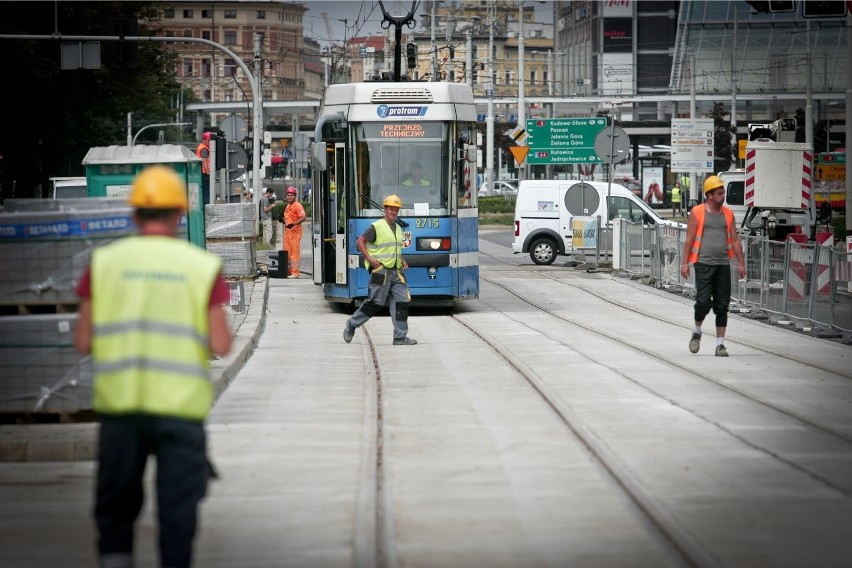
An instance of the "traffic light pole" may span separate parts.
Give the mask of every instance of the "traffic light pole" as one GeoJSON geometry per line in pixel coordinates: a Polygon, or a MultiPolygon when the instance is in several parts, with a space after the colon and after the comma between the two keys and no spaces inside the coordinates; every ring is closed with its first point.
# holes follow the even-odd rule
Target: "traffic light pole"
{"type": "Polygon", "coordinates": [[[254,190],[254,200],[258,202],[262,181],[260,177],[260,154],[262,134],[262,95],[251,71],[239,56],[221,44],[201,38],[173,37],[147,36],[108,36],[86,35],[65,35],[61,34],[43,35],[17,34],[0,34],[0,39],[13,39],[63,41],[119,41],[138,42],[199,43],[208,45],[224,53],[238,65],[244,73],[251,89],[253,101],[253,135],[252,186],[254,190]]]}

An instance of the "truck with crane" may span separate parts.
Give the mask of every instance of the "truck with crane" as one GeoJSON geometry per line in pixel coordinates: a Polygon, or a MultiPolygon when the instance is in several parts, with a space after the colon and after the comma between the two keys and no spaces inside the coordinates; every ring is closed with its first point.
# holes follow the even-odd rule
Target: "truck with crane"
{"type": "Polygon", "coordinates": [[[741,222],[739,229],[744,234],[765,236],[773,240],[783,241],[792,233],[802,233],[811,241],[815,240],[817,225],[821,222],[829,222],[831,215],[831,206],[817,208],[813,186],[813,167],[814,157],[812,144],[795,143],[796,121],[790,118],[783,118],[769,124],[754,124],[749,126],[749,140],[746,147],[745,169],[719,173],[726,190],[726,201],[733,200],[737,203],[725,204],[734,210],[737,220],[741,222]]]}

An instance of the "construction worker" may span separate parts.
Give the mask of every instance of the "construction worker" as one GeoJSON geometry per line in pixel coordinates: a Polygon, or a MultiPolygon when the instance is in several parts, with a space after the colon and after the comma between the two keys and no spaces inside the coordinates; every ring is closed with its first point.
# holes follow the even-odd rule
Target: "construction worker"
{"type": "Polygon", "coordinates": [[[694,206],[689,217],[680,273],[684,279],[689,278],[689,263],[693,265],[695,273],[696,301],[694,305],[694,328],[689,344],[690,353],[698,353],[702,333],[701,328],[704,319],[712,307],[716,321],[716,356],[728,357],[724,342],[731,291],[730,259],[737,258],[739,278],[745,278],[746,268],[741,242],[736,231],[733,212],[724,205],[725,193],[724,184],[718,176],[710,175],[703,184],[705,203],[694,206]]]}
{"type": "Polygon", "coordinates": [[[212,135],[211,132],[204,132],[200,143],[198,144],[195,152],[197,157],[202,158],[202,198],[203,202],[202,207],[210,203],[210,154],[209,143],[212,135]]]}
{"type": "Polygon", "coordinates": [[[413,162],[411,166],[411,173],[409,177],[402,182],[402,186],[429,186],[431,185],[430,181],[422,177],[423,167],[419,162],[413,162]]]}
{"type": "Polygon", "coordinates": [[[391,317],[393,324],[393,345],[415,345],[417,340],[407,337],[408,329],[407,322],[411,297],[403,272],[409,266],[402,255],[403,234],[397,219],[403,201],[396,195],[390,195],[383,201],[384,217],[372,223],[356,240],[356,246],[363,256],[365,268],[370,272],[370,281],[367,299],[347,321],[343,334],[344,339],[348,344],[353,340],[355,330],[381,311],[384,306],[389,304],[391,317]]]}
{"type": "Polygon", "coordinates": [[[300,278],[300,250],[302,235],[302,225],[306,219],[306,215],[304,207],[297,201],[298,189],[290,185],[286,191],[287,204],[284,210],[284,218],[285,228],[283,240],[283,249],[287,252],[289,263],[290,272],[287,278],[296,279],[300,278]]]}
{"type": "Polygon", "coordinates": [[[100,417],[97,481],[94,514],[98,531],[98,550],[101,566],[132,567],[134,526],[143,505],[143,476],[149,454],[157,457],[156,485],[158,506],[160,566],[190,567],[199,501],[204,497],[212,468],[208,461],[203,423],[213,402],[214,391],[206,370],[211,352],[222,357],[231,347],[231,337],[223,305],[229,301],[229,289],[221,274],[221,259],[175,237],[180,220],[187,210],[186,184],[172,169],[159,165],[146,168],[134,179],[130,199],[139,233],[96,249],[76,291],[81,299],[74,346],[82,353],[91,353],[94,374],[93,407],[100,417]]]}
{"type": "Polygon", "coordinates": [[[676,213],[681,216],[683,215],[682,202],[682,192],[679,181],[675,181],[674,185],[671,192],[672,213],[673,217],[676,213]]]}

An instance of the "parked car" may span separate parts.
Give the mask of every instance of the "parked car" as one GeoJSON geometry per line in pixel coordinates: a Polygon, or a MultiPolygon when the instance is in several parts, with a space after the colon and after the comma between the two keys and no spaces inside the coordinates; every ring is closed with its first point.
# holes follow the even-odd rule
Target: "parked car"
{"type": "Polygon", "coordinates": [[[490,189],[487,182],[482,183],[478,191],[478,197],[493,196],[516,196],[518,192],[517,186],[510,182],[499,180],[499,181],[492,182],[490,189]]]}

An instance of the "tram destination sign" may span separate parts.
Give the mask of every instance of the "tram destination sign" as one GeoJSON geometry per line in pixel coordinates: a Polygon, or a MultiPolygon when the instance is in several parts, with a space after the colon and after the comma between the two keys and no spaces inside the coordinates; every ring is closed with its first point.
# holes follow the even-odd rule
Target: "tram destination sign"
{"type": "Polygon", "coordinates": [[[594,148],[596,138],[599,132],[606,127],[606,117],[591,117],[589,118],[540,119],[527,119],[527,129],[529,136],[526,142],[530,149],[527,158],[527,164],[531,165],[600,163],[602,161],[597,155],[594,148]]]}

